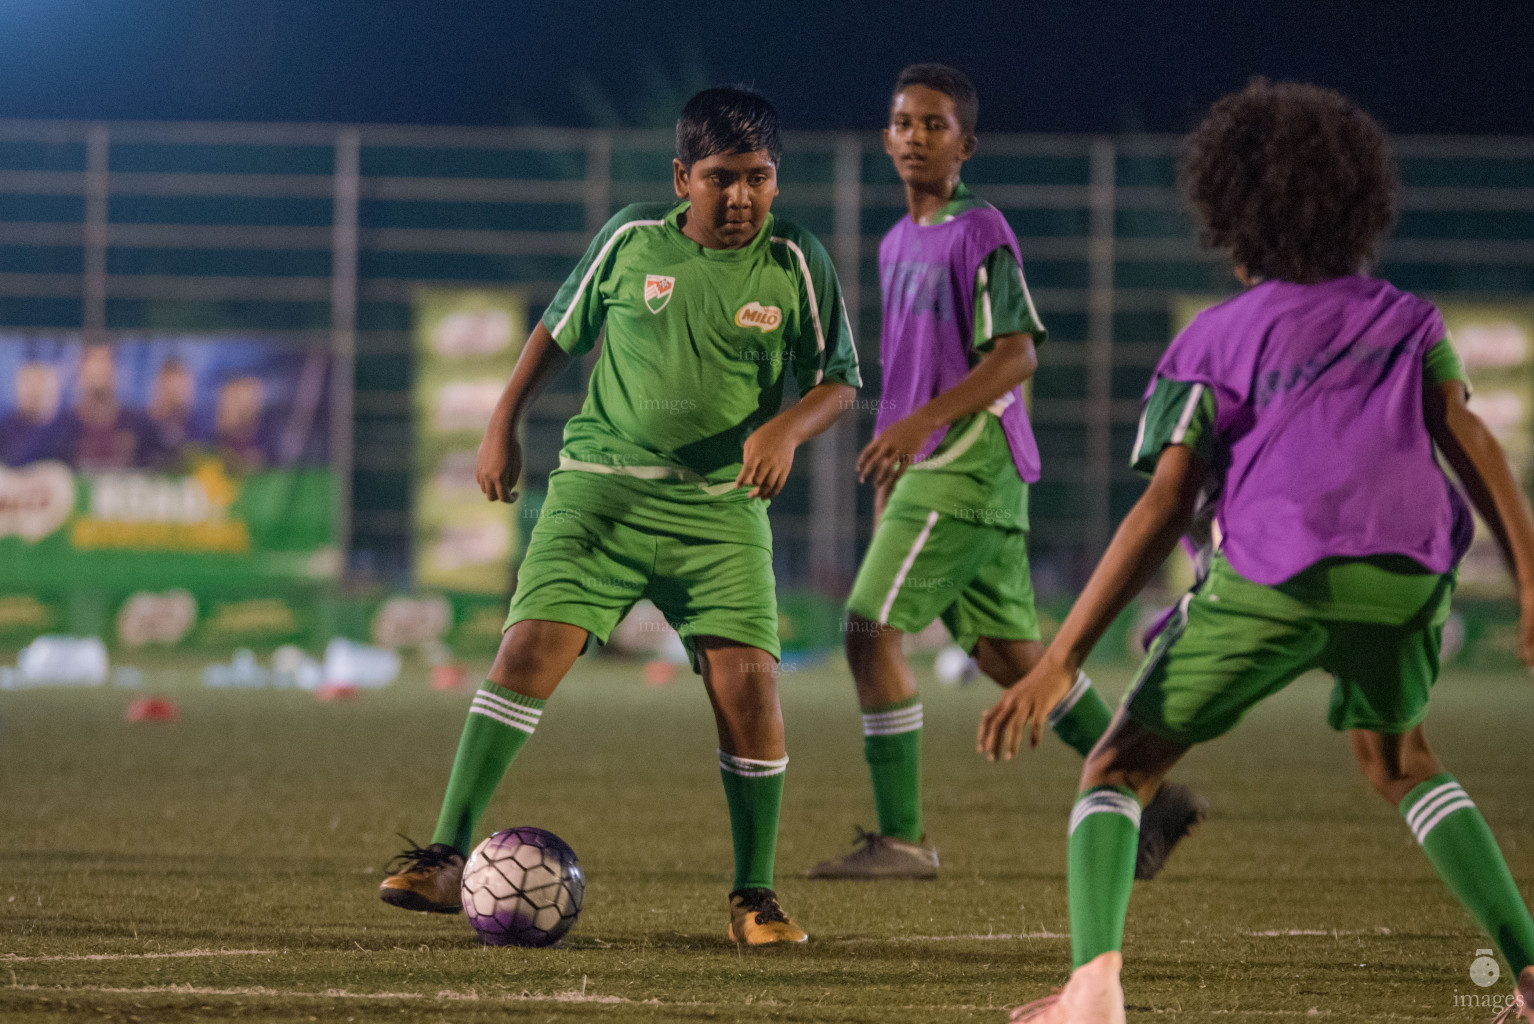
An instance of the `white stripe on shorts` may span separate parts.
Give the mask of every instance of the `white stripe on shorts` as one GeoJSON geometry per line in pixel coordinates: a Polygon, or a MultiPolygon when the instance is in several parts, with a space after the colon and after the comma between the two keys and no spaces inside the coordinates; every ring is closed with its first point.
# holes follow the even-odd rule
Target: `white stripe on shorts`
{"type": "Polygon", "coordinates": [[[916,537],[910,550],[901,564],[879,613],[877,621],[882,625],[887,624],[890,612],[908,573],[926,542],[939,517],[939,512],[929,511],[925,525],[916,537]]]}

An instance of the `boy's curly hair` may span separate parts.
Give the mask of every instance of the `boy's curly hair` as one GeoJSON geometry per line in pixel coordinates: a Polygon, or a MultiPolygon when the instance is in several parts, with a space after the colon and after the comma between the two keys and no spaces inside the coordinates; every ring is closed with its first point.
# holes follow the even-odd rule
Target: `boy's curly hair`
{"type": "Polygon", "coordinates": [[[1179,187],[1197,215],[1203,245],[1226,251],[1234,264],[1261,278],[1310,283],[1355,273],[1373,260],[1379,240],[1395,221],[1396,170],[1384,131],[1374,119],[1337,92],[1312,85],[1254,78],[1244,89],[1219,99],[1182,145],[1178,171],[1179,187]]]}

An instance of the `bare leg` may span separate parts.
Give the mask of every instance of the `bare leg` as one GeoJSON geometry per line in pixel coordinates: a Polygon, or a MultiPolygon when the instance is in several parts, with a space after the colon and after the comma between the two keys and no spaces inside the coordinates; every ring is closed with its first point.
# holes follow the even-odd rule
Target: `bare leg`
{"type": "Polygon", "coordinates": [[[544,620],[523,620],[514,624],[504,632],[498,652],[488,676],[489,680],[499,686],[528,697],[546,701],[580,654],[589,635],[585,629],[571,624],[544,620]]]}
{"type": "Polygon", "coordinates": [[[903,652],[903,632],[851,613],[846,627],[845,648],[857,691],[860,706],[866,713],[915,696],[917,692],[916,681],[903,652]]]}
{"type": "Polygon", "coordinates": [[[776,660],[766,651],[723,638],[703,636],[694,639],[694,646],[698,653],[704,682],[714,710],[720,749],[728,754],[755,760],[777,760],[786,756],[785,734],[776,686],[776,660]]]}
{"type": "Polygon", "coordinates": [[[1126,716],[1121,708],[1084,763],[1080,784],[1080,790],[1103,786],[1120,786],[1134,789],[1143,807],[1155,793],[1167,774],[1189,748],[1148,732],[1126,716]]]}
{"type": "Polygon", "coordinates": [[[1428,746],[1422,727],[1418,727],[1407,733],[1396,735],[1363,730],[1352,730],[1349,734],[1351,748],[1364,775],[1379,794],[1393,806],[1398,805],[1410,790],[1445,770],[1428,746]]]}
{"type": "Polygon", "coordinates": [[[1003,688],[1009,687],[1026,675],[1043,656],[1046,647],[1041,641],[1009,640],[982,636],[971,653],[984,673],[1003,688]]]}

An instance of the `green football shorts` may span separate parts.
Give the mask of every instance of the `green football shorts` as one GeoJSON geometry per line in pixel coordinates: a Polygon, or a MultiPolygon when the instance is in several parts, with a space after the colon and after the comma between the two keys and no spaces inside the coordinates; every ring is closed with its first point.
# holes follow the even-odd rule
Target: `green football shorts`
{"type": "Polygon", "coordinates": [[[1010,640],[1038,640],[1040,635],[1027,554],[1027,531],[1003,528],[980,520],[963,520],[932,510],[891,504],[877,524],[871,545],[860,567],[846,608],[849,612],[905,632],[919,632],[939,616],[957,643],[971,653],[981,636],[1010,640]]]}
{"type": "Polygon", "coordinates": [[[718,636],[780,656],[777,609],[771,551],[754,545],[703,539],[638,528],[593,513],[546,505],[530,537],[505,626],[532,619],[569,623],[585,629],[598,643],[605,644],[616,625],[641,598],[650,598],[680,634],[697,671],[699,662],[691,640],[697,636],[718,636]]]}
{"type": "Polygon", "coordinates": [[[1454,576],[1447,574],[1414,618],[1397,625],[1319,618],[1313,608],[1274,589],[1244,579],[1221,561],[1207,580],[1183,598],[1170,623],[1153,644],[1125,701],[1129,717],[1152,733],[1188,746],[1213,739],[1232,729],[1251,708],[1310,669],[1323,669],[1334,677],[1327,722],[1335,730],[1361,729],[1393,734],[1407,733],[1425,719],[1431,689],[1438,676],[1442,629],[1449,612],[1454,576]]]}

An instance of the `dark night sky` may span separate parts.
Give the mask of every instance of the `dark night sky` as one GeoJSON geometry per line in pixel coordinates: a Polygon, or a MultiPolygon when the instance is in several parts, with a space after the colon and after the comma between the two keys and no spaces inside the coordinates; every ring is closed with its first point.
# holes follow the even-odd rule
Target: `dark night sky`
{"type": "Polygon", "coordinates": [[[890,79],[908,61],[937,57],[967,69],[982,90],[982,131],[1184,131],[1209,101],[1255,74],[1316,81],[1346,91],[1397,132],[1534,133],[1534,4],[1526,0],[1217,3],[1057,1],[1053,3],[781,2],[682,5],[602,0],[553,4],[408,0],[0,0],[0,117],[349,121],[454,124],[645,125],[668,124],[684,95],[705,84],[744,80],[773,97],[791,128],[871,128],[881,123],[890,79]]]}

